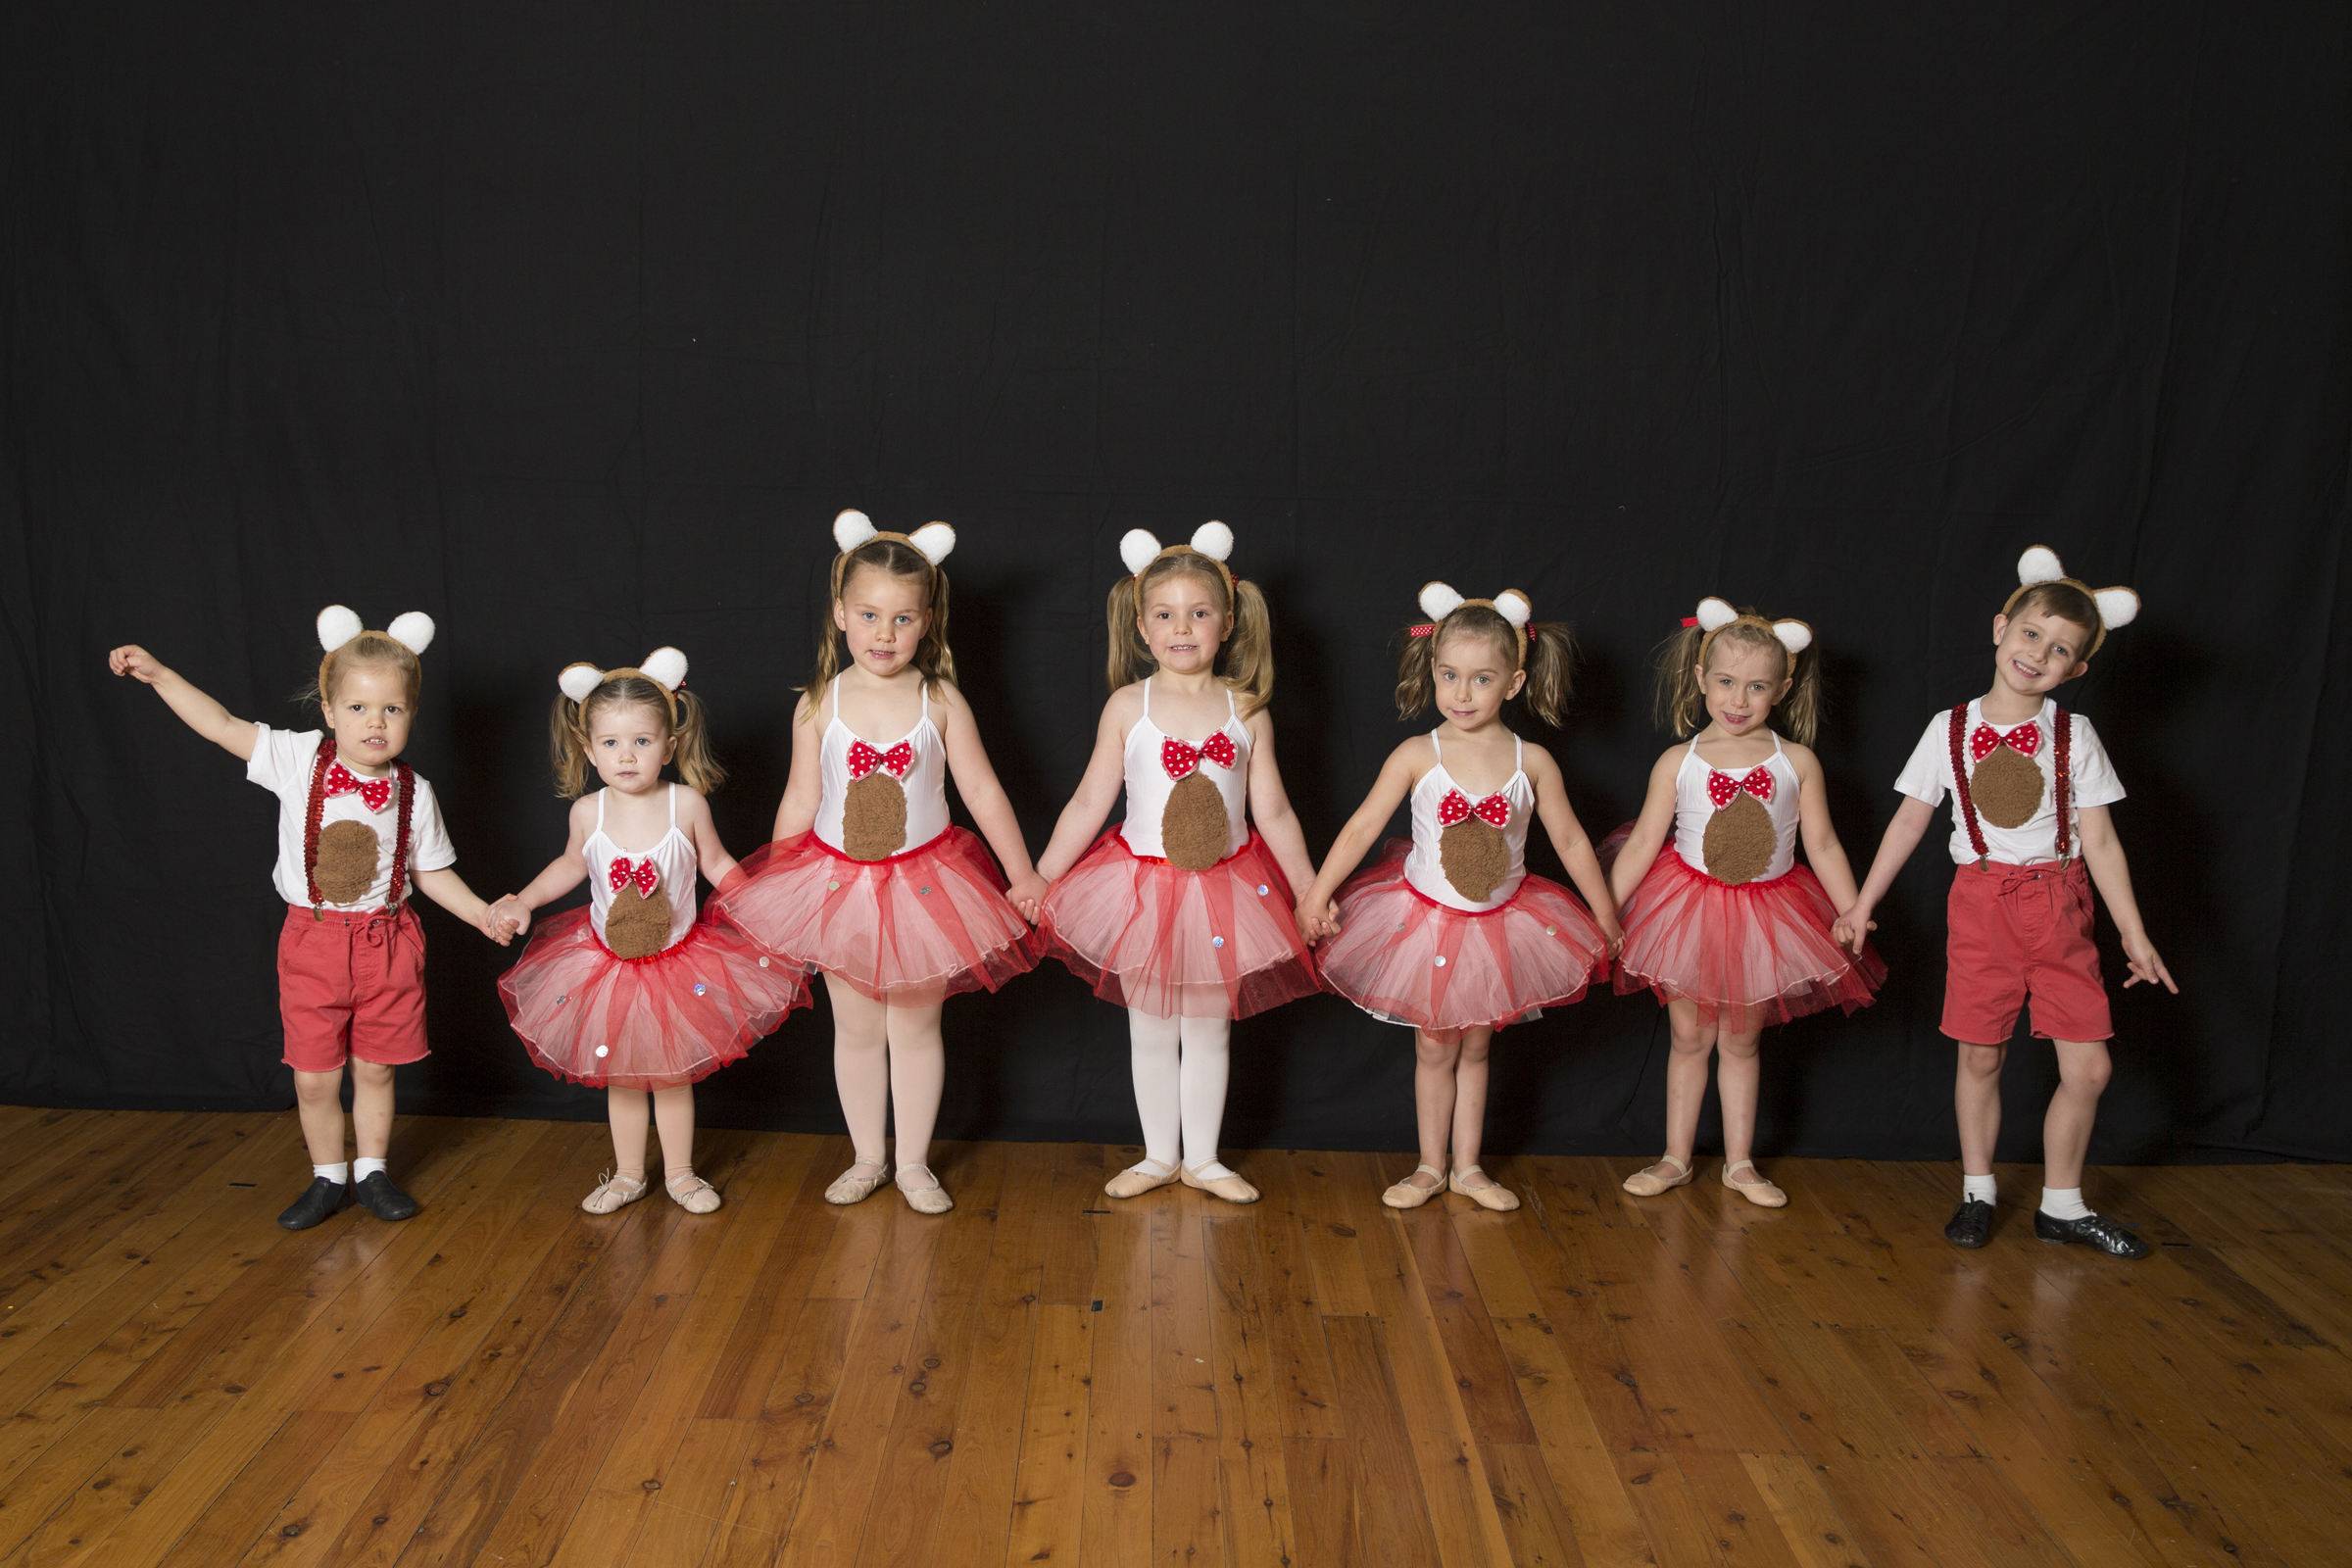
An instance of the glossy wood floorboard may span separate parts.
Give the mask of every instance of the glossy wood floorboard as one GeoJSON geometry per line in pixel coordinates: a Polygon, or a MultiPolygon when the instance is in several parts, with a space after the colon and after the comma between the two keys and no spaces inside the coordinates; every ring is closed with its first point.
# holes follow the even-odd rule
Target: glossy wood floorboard
{"type": "Polygon", "coordinates": [[[2098,1171],[2090,1196],[2160,1246],[2136,1265],[2034,1241],[2033,1170],[2002,1172],[2011,1200],[1990,1249],[1964,1254],[1939,1239],[1957,1179],[1951,1166],[1780,1160],[1791,1206],[1763,1212],[1702,1179],[1659,1200],[1624,1197],[1621,1160],[1495,1159],[1526,1206],[1497,1216],[1451,1198],[1400,1215],[1378,1201],[1412,1156],[1267,1152],[1232,1155],[1266,1198],[1244,1209],[1176,1187],[1119,1204],[1100,1185],[1135,1152],[1091,1146],[946,1145],[932,1159],[958,1206],[925,1219],[888,1191],[846,1210],[820,1197],[850,1154],[840,1140],[705,1130],[697,1163],[727,1195],[717,1215],[689,1216],[660,1196],[602,1219],[576,1209],[610,1155],[601,1125],[411,1119],[393,1160],[424,1212],[398,1226],[353,1211],[300,1235],[274,1227],[304,1166],[291,1117],[0,1110],[0,1566],[587,1564],[1621,1565],[2291,1565],[2352,1562],[2352,1170],[2304,1165],[2098,1171]]]}

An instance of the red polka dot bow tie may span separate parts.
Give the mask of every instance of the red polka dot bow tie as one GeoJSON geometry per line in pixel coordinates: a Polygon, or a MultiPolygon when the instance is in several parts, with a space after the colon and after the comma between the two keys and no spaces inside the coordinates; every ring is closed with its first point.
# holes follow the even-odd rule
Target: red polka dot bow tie
{"type": "Polygon", "coordinates": [[[1442,799],[1438,811],[1441,827],[1450,827],[1474,815],[1494,827],[1500,828],[1507,826],[1510,813],[1510,805],[1505,794],[1498,792],[1473,803],[1459,789],[1451,790],[1442,799]]]}
{"type": "Polygon", "coordinates": [[[1760,764],[1737,779],[1721,771],[1710,770],[1707,782],[1707,793],[1714,808],[1719,810],[1729,806],[1739,793],[1743,791],[1761,802],[1770,803],[1774,792],[1774,781],[1767,764],[1760,764]]]}
{"type": "Polygon", "coordinates": [[[1162,755],[1163,768],[1172,780],[1181,780],[1195,771],[1200,761],[1204,760],[1229,769],[1235,765],[1238,756],[1237,748],[1227,732],[1221,730],[1209,737],[1199,747],[1173,737],[1163,740],[1162,755]]]}
{"type": "Polygon", "coordinates": [[[909,742],[902,741],[884,752],[861,740],[853,740],[847,755],[847,764],[852,780],[861,779],[879,768],[902,781],[911,767],[913,752],[909,742]]]}
{"type": "Polygon", "coordinates": [[[634,883],[641,898],[649,898],[659,889],[661,877],[659,867],[649,856],[633,864],[626,856],[615,858],[610,865],[609,876],[612,891],[617,893],[634,883]]]}
{"type": "Polygon", "coordinates": [[[1971,762],[1981,761],[1999,746],[2004,745],[2029,758],[2035,755],[2041,742],[2041,732],[2037,723],[2029,722],[2003,733],[1997,732],[1987,724],[1980,724],[1970,737],[1971,762]]]}
{"type": "Polygon", "coordinates": [[[338,761],[330,766],[325,783],[325,795],[330,798],[343,794],[358,793],[368,809],[372,811],[382,809],[392,797],[393,779],[363,779],[353,774],[338,761]]]}

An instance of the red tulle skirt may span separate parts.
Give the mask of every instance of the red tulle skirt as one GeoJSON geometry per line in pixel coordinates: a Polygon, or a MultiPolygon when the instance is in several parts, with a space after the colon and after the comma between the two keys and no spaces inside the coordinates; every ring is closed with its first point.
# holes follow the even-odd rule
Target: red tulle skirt
{"type": "Polygon", "coordinates": [[[1320,990],[1310,954],[1296,930],[1290,887],[1254,830],[1241,850],[1211,867],[1195,872],[1135,855],[1114,827],[1052,887],[1038,924],[1048,951],[1108,1002],[1158,1016],[1246,1017],[1320,990]]]}
{"type": "Polygon", "coordinates": [[[697,1081],[746,1054],[754,1042],[774,1030],[789,1010],[809,1001],[805,976],[760,953],[745,937],[705,914],[675,946],[644,959],[622,959],[598,940],[584,906],[540,923],[520,958],[501,977],[499,989],[512,1024],[537,1064],[562,1078],[596,1087],[662,1089],[697,1081]]]}
{"type": "Polygon", "coordinates": [[[1396,838],[1385,844],[1381,859],[1349,880],[1338,896],[1341,931],[1320,948],[1325,985],[1377,1016],[1446,1038],[1476,1026],[1502,1027],[1582,999],[1592,981],[1606,972],[1607,943],[1594,917],[1568,890],[1543,877],[1526,875],[1508,903],[1477,914],[1437,904],[1412,886],[1403,873],[1411,841],[1396,838]]]}
{"type": "Polygon", "coordinates": [[[1004,897],[1006,882],[980,838],[964,828],[951,827],[922,847],[881,861],[858,861],[839,855],[811,832],[765,846],[746,858],[712,903],[761,948],[795,967],[833,975],[872,1001],[903,1007],[930,1006],[958,992],[997,988],[1036,965],[1040,949],[1030,926],[1004,897]]]}
{"type": "MultiPolygon", "coordinates": [[[[1624,938],[1614,983],[1620,995],[1651,990],[1662,1004],[1686,1000],[1696,1004],[1701,1021],[1740,1034],[1835,1006],[1849,1012],[1870,1004],[1886,974],[1884,962],[1868,945],[1859,960],[1831,936],[1837,911],[1812,870],[1800,863],[1772,881],[1728,885],[1690,866],[1669,843],[1661,851],[1621,913],[1624,938]]],[[[1632,830],[1628,823],[1601,845],[1602,864],[1610,864],[1632,830]]]]}

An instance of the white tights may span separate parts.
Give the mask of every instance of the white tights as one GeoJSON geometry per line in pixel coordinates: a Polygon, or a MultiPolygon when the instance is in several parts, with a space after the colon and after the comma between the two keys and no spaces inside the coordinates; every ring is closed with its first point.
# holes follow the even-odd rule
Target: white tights
{"type": "Polygon", "coordinates": [[[1161,1017],[1129,1007],[1132,1075],[1148,1157],[1162,1168],[1173,1168],[1180,1158],[1199,1176],[1209,1178],[1232,1174],[1216,1159],[1230,1069],[1230,1018],[1161,1017]]]}
{"type": "Polygon", "coordinates": [[[888,1006],[868,999],[829,974],[825,977],[836,1027],[835,1059],[837,1088],[858,1162],[884,1166],[886,1119],[895,1116],[898,1166],[927,1166],[928,1147],[941,1103],[945,1068],[940,1004],[911,1008],[888,1006]]]}

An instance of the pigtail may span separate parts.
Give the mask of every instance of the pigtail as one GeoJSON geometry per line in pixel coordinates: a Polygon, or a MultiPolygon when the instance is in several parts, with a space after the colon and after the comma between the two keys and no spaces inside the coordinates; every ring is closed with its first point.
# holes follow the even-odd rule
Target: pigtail
{"type": "Polygon", "coordinates": [[[560,692],[551,709],[549,720],[549,747],[557,793],[560,799],[576,800],[585,792],[590,771],[586,760],[586,723],[580,705],[569,696],[560,692]]]}
{"type": "Polygon", "coordinates": [[[1524,629],[1527,640],[1524,685],[1521,694],[1529,710],[1545,724],[1556,729],[1563,725],[1572,684],[1573,642],[1570,627],[1561,621],[1530,622],[1524,629]]]}
{"type": "Polygon", "coordinates": [[[1789,678],[1792,682],[1788,697],[1774,709],[1773,717],[1785,734],[1801,745],[1810,747],[1814,742],[1823,706],[1823,696],[1818,646],[1809,645],[1790,659],[1789,678]]]}
{"type": "MultiPolygon", "coordinates": [[[[814,666],[808,683],[798,689],[810,697],[812,708],[841,670],[842,641],[843,633],[833,625],[829,612],[821,620],[814,666]]],[[[831,602],[838,602],[837,589],[831,602]]]]}
{"type": "Polygon", "coordinates": [[[726,779],[726,771],[716,760],[710,739],[708,710],[693,692],[682,687],[674,694],[676,710],[672,733],[675,744],[673,760],[683,783],[706,796],[715,791],[726,779]]]}
{"type": "Polygon", "coordinates": [[[931,588],[930,620],[915,656],[915,664],[931,686],[954,685],[956,681],[955,662],[947,637],[950,603],[949,580],[944,568],[933,567],[931,588]]]}
{"type": "Polygon", "coordinates": [[[1422,622],[1399,633],[1398,672],[1394,701],[1400,718],[1410,720],[1427,711],[1434,703],[1434,666],[1438,628],[1422,622]]]}
{"type": "Polygon", "coordinates": [[[1108,649],[1105,673],[1108,689],[1113,693],[1149,675],[1156,666],[1139,627],[1141,593],[1139,578],[1125,574],[1113,583],[1106,600],[1108,649]]]}
{"type": "Polygon", "coordinates": [[[1270,612],[1263,595],[1253,581],[1236,579],[1232,592],[1233,633],[1219,652],[1225,664],[1225,682],[1241,695],[1240,713],[1245,719],[1269,705],[1274,678],[1270,612]]]}
{"type": "Polygon", "coordinates": [[[1657,660],[1653,717],[1657,725],[1681,739],[1692,735],[1702,724],[1704,709],[1697,665],[1708,633],[1694,622],[1683,627],[1661,645],[1657,660]]]}

